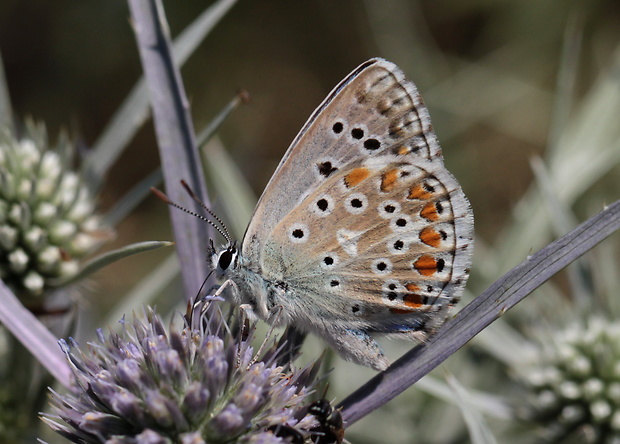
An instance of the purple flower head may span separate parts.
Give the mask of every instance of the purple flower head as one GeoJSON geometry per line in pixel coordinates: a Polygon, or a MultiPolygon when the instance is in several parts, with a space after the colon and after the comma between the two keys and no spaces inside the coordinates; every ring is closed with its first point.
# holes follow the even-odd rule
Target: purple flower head
{"type": "Polygon", "coordinates": [[[75,375],[75,385],[71,394],[52,393],[52,404],[55,415],[44,416],[43,420],[55,431],[76,443],[230,443],[271,443],[310,442],[317,424],[313,415],[308,413],[308,397],[319,362],[298,371],[289,364],[281,364],[283,346],[269,334],[257,353],[253,349],[254,326],[236,316],[224,317],[218,306],[211,305],[207,311],[202,306],[193,309],[180,329],[171,324],[167,329],[153,309],[148,308],[130,324],[123,324],[122,333],[98,334],[98,340],[81,349],[75,342],[61,344],[75,375]]]}

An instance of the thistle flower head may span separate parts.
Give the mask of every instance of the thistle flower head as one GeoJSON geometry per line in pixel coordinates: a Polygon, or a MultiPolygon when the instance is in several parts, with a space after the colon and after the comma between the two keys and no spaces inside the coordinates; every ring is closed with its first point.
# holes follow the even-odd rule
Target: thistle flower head
{"type": "Polygon", "coordinates": [[[53,287],[55,280],[72,276],[78,271],[78,259],[103,242],[98,220],[94,213],[93,197],[78,174],[71,169],[71,154],[74,148],[68,141],[60,141],[56,147],[48,147],[44,128],[29,124],[22,138],[18,138],[10,131],[6,130],[0,133],[0,277],[20,296],[24,298],[40,296],[47,288],[53,287]]]}
{"type": "Polygon", "coordinates": [[[180,332],[172,324],[168,330],[154,311],[146,309],[142,320],[137,319],[130,325],[125,325],[121,334],[111,333],[106,337],[99,331],[98,341],[85,350],[74,344],[64,346],[64,350],[74,370],[76,386],[71,395],[52,394],[52,404],[55,415],[42,418],[56,431],[76,443],[243,443],[283,443],[302,442],[312,438],[310,429],[317,426],[316,418],[308,412],[306,399],[311,390],[309,386],[318,367],[316,363],[298,372],[277,363],[280,349],[272,337],[260,348],[267,351],[256,354],[251,346],[254,328],[246,325],[233,334],[230,325],[224,321],[218,307],[208,318],[205,314],[193,329],[187,325],[180,332]]]}
{"type": "Polygon", "coordinates": [[[540,424],[545,441],[557,443],[613,443],[620,442],[620,324],[597,317],[591,317],[584,323],[576,324],[547,338],[541,349],[537,363],[527,370],[524,381],[530,393],[527,405],[523,408],[525,419],[540,424]]]}

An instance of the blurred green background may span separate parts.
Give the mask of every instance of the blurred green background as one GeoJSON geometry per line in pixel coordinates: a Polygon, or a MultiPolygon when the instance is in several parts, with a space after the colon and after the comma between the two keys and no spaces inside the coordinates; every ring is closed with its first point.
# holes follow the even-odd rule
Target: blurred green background
{"type": "MultiPolygon", "coordinates": [[[[240,88],[250,91],[252,102],[234,112],[218,134],[258,197],[287,147],[312,111],[344,76],[369,57],[380,56],[397,63],[417,85],[426,102],[448,166],[461,183],[475,210],[477,246],[472,292],[481,291],[489,282],[484,280],[485,271],[475,271],[488,246],[495,244],[512,215],[513,208],[532,182],[531,156],[542,155],[552,139],[555,119],[565,123],[583,110],[583,99],[603,72],[620,82],[620,65],[614,61],[620,47],[620,3],[613,0],[574,1],[558,0],[527,2],[518,0],[424,1],[388,0],[240,1],[192,56],[182,71],[197,131],[201,131],[240,88]],[[567,67],[569,88],[558,97],[558,78],[562,79],[560,66],[567,67]]],[[[68,128],[86,147],[93,143],[142,72],[125,1],[5,0],[0,3],[0,46],[15,113],[19,117],[30,116],[47,123],[52,140],[61,128],[68,128]]],[[[102,194],[103,212],[159,164],[152,125],[145,126],[110,173],[102,194]]],[[[93,277],[85,303],[103,313],[168,252],[156,252],[127,259],[103,270],[93,277]]],[[[136,241],[171,239],[165,205],[151,197],[119,227],[114,247],[136,241]]],[[[594,214],[607,201],[616,200],[620,194],[618,170],[616,166],[597,180],[592,193],[581,197],[575,209],[580,220],[594,214]]],[[[172,35],[177,35],[212,2],[200,1],[164,2],[172,35]]],[[[525,258],[515,256],[512,266],[525,258]]],[[[227,196],[212,196],[216,202],[227,196]]]]}

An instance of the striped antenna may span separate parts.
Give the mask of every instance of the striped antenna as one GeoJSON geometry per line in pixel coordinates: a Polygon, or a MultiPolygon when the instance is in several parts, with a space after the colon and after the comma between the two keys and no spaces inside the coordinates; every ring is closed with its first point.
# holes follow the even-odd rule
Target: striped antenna
{"type": "Polygon", "coordinates": [[[209,214],[220,224],[223,230],[227,234],[223,236],[230,242],[232,239],[225,225],[222,220],[205,205],[196,195],[188,184],[183,180],[181,180],[181,184],[192,198],[195,201],[209,214]]]}
{"type": "MultiPolygon", "coordinates": [[[[181,210],[206,222],[218,231],[228,242],[232,242],[232,239],[221,219],[214,215],[212,211],[207,208],[195,195],[187,185],[186,189],[189,192],[193,199],[200,203],[201,205],[221,226],[216,225],[213,221],[170,200],[163,192],[153,187],[150,188],[151,192],[167,204],[181,210]]],[[[184,188],[187,184],[183,180],[184,188]]]]}

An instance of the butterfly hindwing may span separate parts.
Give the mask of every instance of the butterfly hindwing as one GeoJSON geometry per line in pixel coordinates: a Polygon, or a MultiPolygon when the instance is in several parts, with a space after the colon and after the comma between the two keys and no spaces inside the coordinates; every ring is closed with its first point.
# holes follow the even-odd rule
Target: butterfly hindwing
{"type": "Polygon", "coordinates": [[[403,160],[388,155],[370,160],[354,162],[332,176],[300,201],[299,205],[278,224],[265,241],[265,249],[270,253],[263,258],[263,273],[270,279],[286,282],[291,292],[303,293],[302,299],[310,303],[315,311],[320,311],[320,318],[340,322],[347,326],[388,333],[419,329],[433,313],[452,304],[458,295],[453,283],[464,284],[469,263],[462,258],[468,254],[468,246],[456,231],[455,217],[463,218],[463,196],[454,179],[444,169],[437,169],[434,163],[420,160],[414,165],[403,160]]]}

